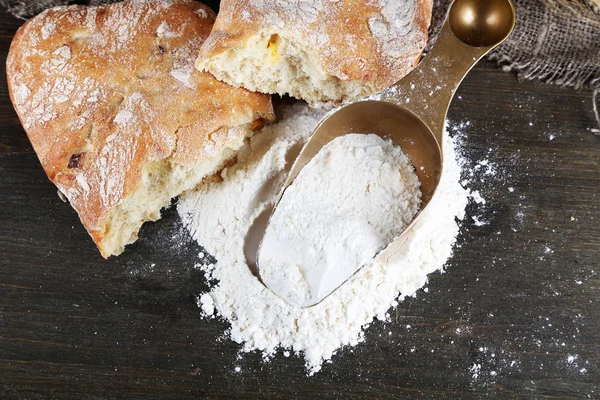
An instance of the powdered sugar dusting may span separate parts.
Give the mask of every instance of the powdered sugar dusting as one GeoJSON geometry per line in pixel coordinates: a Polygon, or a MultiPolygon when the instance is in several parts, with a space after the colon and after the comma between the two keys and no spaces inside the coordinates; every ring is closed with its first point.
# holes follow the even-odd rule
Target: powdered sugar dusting
{"type": "Polygon", "coordinates": [[[407,52],[419,51],[419,49],[423,43],[412,40],[416,36],[413,31],[417,28],[410,22],[415,20],[417,16],[417,4],[409,1],[383,0],[379,0],[381,12],[370,17],[368,20],[369,29],[380,45],[383,50],[382,52],[387,58],[386,62],[392,65],[397,62],[400,58],[405,57],[407,52]]]}
{"type": "Polygon", "coordinates": [[[180,33],[174,32],[172,29],[170,24],[166,21],[164,21],[159,26],[156,31],[158,38],[171,38],[180,36],[180,33]]]}
{"type": "Polygon", "coordinates": [[[13,91],[14,99],[17,105],[23,105],[27,100],[31,94],[31,92],[28,87],[24,84],[19,84],[21,85],[16,86],[13,91]]]}
{"type": "Polygon", "coordinates": [[[117,124],[122,125],[127,125],[131,123],[135,118],[135,115],[128,109],[123,109],[116,115],[113,121],[117,124]]]}
{"type": "Polygon", "coordinates": [[[43,63],[41,67],[50,73],[56,73],[62,71],[67,65],[71,57],[71,48],[67,45],[63,45],[54,51],[51,58],[43,63]]]}
{"type": "Polygon", "coordinates": [[[94,32],[96,30],[97,26],[96,27],[97,9],[95,8],[90,8],[86,14],[86,18],[85,25],[90,32],[94,32]]]}
{"type": "Polygon", "coordinates": [[[56,24],[52,23],[48,23],[44,25],[41,30],[42,38],[44,40],[48,39],[55,31],[56,29],[56,24]]]}
{"type": "Polygon", "coordinates": [[[186,67],[182,68],[171,71],[171,76],[180,82],[186,87],[191,89],[195,89],[196,87],[193,82],[192,78],[192,74],[193,74],[195,70],[191,65],[186,67]]]}
{"type": "Polygon", "coordinates": [[[208,14],[206,10],[202,8],[199,8],[199,9],[195,11],[196,15],[201,18],[208,18],[209,15],[208,14]]]}

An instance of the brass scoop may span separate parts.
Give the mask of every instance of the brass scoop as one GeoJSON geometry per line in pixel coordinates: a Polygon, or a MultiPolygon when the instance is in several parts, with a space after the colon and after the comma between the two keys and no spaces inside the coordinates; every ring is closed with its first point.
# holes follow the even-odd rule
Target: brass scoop
{"type": "MultiPolygon", "coordinates": [[[[386,139],[391,139],[410,159],[421,182],[422,200],[421,210],[407,227],[396,239],[377,255],[375,259],[386,261],[401,248],[408,238],[408,233],[432,198],[440,181],[443,164],[444,123],[449,105],[457,88],[470,69],[486,54],[505,40],[514,28],[515,20],[515,10],[511,0],[454,0],[434,47],[414,70],[391,88],[383,92],[381,101],[360,101],[341,108],[322,121],[300,153],[292,167],[274,208],[274,212],[284,192],[294,181],[303,167],[318,153],[320,149],[335,138],[351,133],[374,133],[386,139]]],[[[310,307],[322,301],[329,293],[313,304],[291,304],[300,307],[310,307]]],[[[260,268],[257,261],[258,273],[260,268]]]]}

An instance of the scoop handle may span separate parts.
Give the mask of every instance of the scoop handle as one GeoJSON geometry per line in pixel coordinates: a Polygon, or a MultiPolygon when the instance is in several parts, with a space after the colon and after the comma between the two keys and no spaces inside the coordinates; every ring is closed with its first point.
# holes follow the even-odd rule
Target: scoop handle
{"type": "Polygon", "coordinates": [[[449,105],[458,87],[465,76],[481,58],[505,40],[513,30],[516,16],[514,6],[511,0],[454,0],[434,46],[417,67],[383,94],[383,99],[400,105],[417,115],[430,129],[435,136],[441,149],[443,142],[444,124],[449,105]]]}

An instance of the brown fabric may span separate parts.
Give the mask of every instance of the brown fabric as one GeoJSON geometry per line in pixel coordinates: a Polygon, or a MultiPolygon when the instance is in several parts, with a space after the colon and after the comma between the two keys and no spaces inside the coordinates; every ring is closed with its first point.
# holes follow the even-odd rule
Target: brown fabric
{"type": "MultiPolygon", "coordinates": [[[[500,64],[506,71],[516,71],[521,78],[530,79],[539,79],[545,82],[576,88],[590,87],[596,90],[594,98],[599,99],[600,83],[600,14],[593,10],[599,11],[600,0],[554,0],[514,0],[517,10],[517,23],[512,36],[488,57],[500,64]]],[[[7,7],[10,13],[21,18],[27,18],[50,6],[74,2],[67,0],[0,0],[0,5],[7,7]]],[[[436,35],[452,0],[435,0],[432,23],[430,31],[431,37],[430,43],[434,41],[436,35]]],[[[114,2],[114,0],[90,0],[91,4],[114,2]]],[[[594,107],[596,112],[600,107],[595,102],[594,107]]],[[[600,126],[600,115],[596,114],[600,126]]]]}

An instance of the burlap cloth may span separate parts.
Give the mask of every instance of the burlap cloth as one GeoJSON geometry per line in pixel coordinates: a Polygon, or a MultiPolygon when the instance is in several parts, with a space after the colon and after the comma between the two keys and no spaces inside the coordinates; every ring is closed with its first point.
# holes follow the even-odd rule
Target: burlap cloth
{"type": "MultiPolygon", "coordinates": [[[[554,0],[514,0],[517,10],[517,24],[511,36],[488,57],[497,62],[505,71],[515,71],[519,77],[526,79],[538,79],[545,82],[578,89],[588,87],[594,89],[593,107],[596,118],[600,127],[599,97],[600,89],[600,10],[592,5],[600,5],[600,0],[554,0]]],[[[49,7],[62,4],[96,4],[116,2],[112,0],[73,1],[69,0],[0,0],[0,5],[4,6],[12,14],[20,18],[27,18],[49,7]]],[[[434,12],[431,29],[431,43],[433,43],[451,0],[434,0],[434,12]]],[[[216,1],[209,1],[208,5],[214,5],[216,1]]],[[[600,130],[595,129],[594,134],[600,134],[600,130]]]]}

